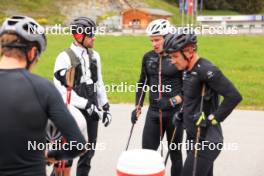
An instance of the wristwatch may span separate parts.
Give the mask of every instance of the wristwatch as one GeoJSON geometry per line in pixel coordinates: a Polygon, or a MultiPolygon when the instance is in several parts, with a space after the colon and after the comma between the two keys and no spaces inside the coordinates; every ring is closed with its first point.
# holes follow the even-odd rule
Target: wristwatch
{"type": "Polygon", "coordinates": [[[214,125],[218,124],[218,122],[213,114],[211,114],[208,116],[208,120],[212,123],[210,124],[214,125]]]}
{"type": "Polygon", "coordinates": [[[177,106],[177,101],[175,97],[171,97],[173,98],[170,98],[170,102],[173,108],[177,106]]]}

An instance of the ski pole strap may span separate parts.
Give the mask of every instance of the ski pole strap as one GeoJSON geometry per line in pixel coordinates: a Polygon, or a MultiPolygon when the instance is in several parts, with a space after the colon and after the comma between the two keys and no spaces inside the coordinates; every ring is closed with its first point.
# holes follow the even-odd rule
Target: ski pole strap
{"type": "Polygon", "coordinates": [[[203,111],[204,96],[205,94],[205,84],[203,84],[202,87],[201,97],[200,108],[199,116],[195,124],[197,126],[203,125],[202,124],[206,119],[205,115],[203,111]]]}
{"type": "Polygon", "coordinates": [[[67,97],[66,101],[66,105],[69,105],[70,103],[71,98],[71,94],[72,88],[71,87],[67,87],[67,95],[66,99],[67,97]]]}
{"type": "Polygon", "coordinates": [[[196,126],[200,126],[203,121],[206,120],[205,117],[205,116],[204,112],[202,112],[196,123],[196,126]]]}

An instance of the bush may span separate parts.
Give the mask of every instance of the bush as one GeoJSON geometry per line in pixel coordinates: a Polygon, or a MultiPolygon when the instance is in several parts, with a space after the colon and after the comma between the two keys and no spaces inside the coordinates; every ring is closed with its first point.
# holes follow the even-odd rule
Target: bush
{"type": "Polygon", "coordinates": [[[40,25],[47,25],[49,23],[47,19],[45,18],[40,18],[36,20],[40,25]]]}
{"type": "Polygon", "coordinates": [[[232,8],[228,2],[225,1],[227,0],[204,0],[204,5],[206,9],[211,10],[230,10],[232,8]]]}
{"type": "Polygon", "coordinates": [[[231,3],[230,4],[232,3],[233,9],[241,13],[250,14],[256,14],[262,12],[263,7],[264,5],[263,0],[227,0],[231,3]]]}

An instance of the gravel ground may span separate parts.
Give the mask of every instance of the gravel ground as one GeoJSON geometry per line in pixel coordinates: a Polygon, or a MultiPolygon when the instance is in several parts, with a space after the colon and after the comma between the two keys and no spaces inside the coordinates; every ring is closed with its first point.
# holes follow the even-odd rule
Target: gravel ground
{"type": "MultiPolygon", "coordinates": [[[[264,112],[258,111],[254,111],[236,110],[226,119],[222,126],[226,143],[232,144],[235,146],[234,150],[223,150],[215,163],[215,176],[239,175],[240,176],[263,176],[264,172],[264,168],[262,164],[264,161],[263,155],[264,151],[264,141],[262,136],[264,133],[264,112]]],[[[118,158],[125,148],[131,126],[130,119],[130,113],[133,108],[133,105],[123,105],[120,104],[116,105],[112,105],[111,108],[113,119],[112,124],[106,128],[100,123],[98,142],[98,149],[92,161],[92,168],[90,176],[115,176],[116,166],[118,158]]],[[[135,126],[130,145],[130,148],[140,148],[141,146],[142,129],[144,124],[147,107],[144,107],[141,118],[135,126]]],[[[166,176],[170,176],[169,170],[170,164],[168,161],[166,176]]],[[[72,171],[72,176],[75,176],[76,159],[72,171]]],[[[185,152],[182,153],[185,159],[185,152]]],[[[48,172],[52,169],[48,168],[48,172]]]]}

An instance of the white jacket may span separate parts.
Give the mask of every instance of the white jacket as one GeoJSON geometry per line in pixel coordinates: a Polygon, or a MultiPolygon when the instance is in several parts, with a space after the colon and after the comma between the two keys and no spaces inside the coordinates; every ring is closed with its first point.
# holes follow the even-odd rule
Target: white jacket
{"type": "MultiPolygon", "coordinates": [[[[90,66],[89,61],[89,57],[87,51],[83,48],[78,46],[73,43],[72,43],[70,47],[76,55],[80,60],[82,67],[82,71],[83,75],[81,79],[81,82],[85,82],[88,84],[92,84],[93,82],[91,78],[91,72],[89,66],[90,66]]],[[[100,56],[97,52],[93,50],[94,58],[96,59],[97,63],[97,71],[98,81],[95,83],[96,87],[97,95],[99,106],[101,106],[105,105],[108,101],[102,77],[101,68],[101,63],[100,56]]],[[[64,51],[57,56],[54,69],[54,73],[62,69],[67,69],[71,67],[71,62],[68,54],[64,51]]],[[[88,100],[84,98],[79,96],[74,90],[72,90],[71,101],[71,105],[72,105],[80,109],[85,109],[86,103],[87,105],[88,100]]],[[[53,79],[55,85],[59,91],[62,95],[62,96],[65,102],[66,101],[67,91],[65,87],[54,77],[53,79]]]]}

